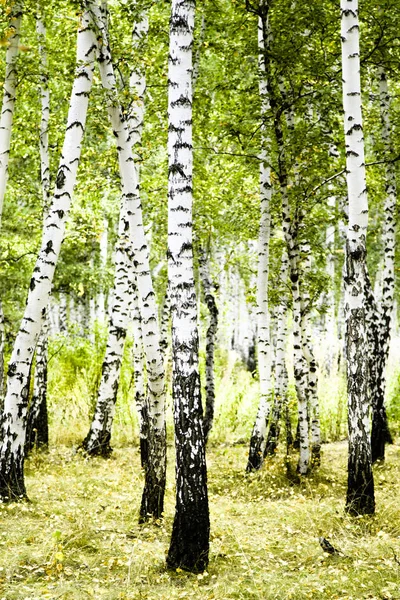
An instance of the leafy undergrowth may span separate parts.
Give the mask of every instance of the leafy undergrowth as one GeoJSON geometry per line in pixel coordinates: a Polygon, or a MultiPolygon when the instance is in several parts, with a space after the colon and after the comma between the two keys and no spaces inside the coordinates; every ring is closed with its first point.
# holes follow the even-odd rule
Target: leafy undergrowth
{"type": "Polygon", "coordinates": [[[297,484],[288,481],[280,456],[275,457],[260,473],[249,475],[244,474],[247,450],[245,445],[211,447],[209,453],[209,488],[212,526],[210,564],[207,572],[200,575],[166,571],[165,561],[173,515],[173,458],[171,449],[165,519],[163,523],[139,526],[137,522],[142,485],[138,451],[132,448],[118,448],[110,460],[87,459],[65,447],[52,450],[49,455],[34,455],[27,464],[27,485],[31,503],[0,505],[0,599],[13,600],[60,599],[76,600],[159,599],[187,598],[224,600],[233,599],[400,599],[400,447],[389,447],[386,465],[375,468],[377,513],[373,518],[351,518],[344,513],[346,444],[338,443],[324,446],[323,465],[317,474],[297,484]],[[333,556],[324,554],[318,543],[318,535],[325,535],[342,554],[333,556]]]}

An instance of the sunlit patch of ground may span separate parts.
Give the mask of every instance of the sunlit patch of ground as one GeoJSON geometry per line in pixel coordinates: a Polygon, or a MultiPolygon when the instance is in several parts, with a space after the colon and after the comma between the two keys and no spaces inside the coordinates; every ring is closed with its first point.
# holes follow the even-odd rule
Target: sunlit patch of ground
{"type": "Polygon", "coordinates": [[[323,446],[323,465],[319,472],[297,485],[287,479],[282,457],[278,455],[257,474],[245,475],[247,445],[212,446],[209,450],[209,488],[212,525],[210,563],[207,573],[200,575],[166,571],[165,564],[174,507],[173,472],[173,451],[170,447],[169,474],[165,518],[162,524],[139,526],[137,522],[142,486],[138,449],[118,448],[111,460],[87,459],[65,447],[52,450],[49,455],[35,455],[27,464],[27,486],[31,503],[0,505],[0,599],[13,600],[56,599],[81,600],[90,598],[112,600],[191,598],[208,600],[249,599],[400,599],[400,447],[389,446],[387,464],[375,468],[377,515],[372,518],[351,519],[344,512],[346,453],[346,443],[337,443],[323,446]],[[336,556],[324,555],[318,543],[318,535],[324,535],[342,553],[336,556]]]}

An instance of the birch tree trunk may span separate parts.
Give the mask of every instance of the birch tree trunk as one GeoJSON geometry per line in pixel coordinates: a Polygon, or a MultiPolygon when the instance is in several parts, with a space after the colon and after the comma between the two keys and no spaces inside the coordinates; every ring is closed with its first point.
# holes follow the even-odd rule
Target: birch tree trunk
{"type": "Polygon", "coordinates": [[[206,381],[205,385],[206,395],[206,401],[205,412],[203,420],[203,427],[205,444],[207,445],[208,437],[213,425],[215,397],[214,364],[214,358],[215,340],[218,327],[218,310],[212,290],[212,285],[209,266],[209,259],[204,249],[200,246],[199,251],[199,267],[203,288],[205,301],[209,310],[210,318],[209,324],[206,335],[206,370],[205,375],[206,381]]]}
{"type": "MultiPolygon", "coordinates": [[[[33,395],[30,404],[28,413],[25,451],[27,455],[34,448],[48,449],[49,434],[48,427],[47,394],[47,361],[49,326],[49,304],[45,309],[45,315],[36,348],[36,354],[33,395]]],[[[39,142],[41,170],[41,183],[43,199],[43,216],[45,220],[50,207],[50,163],[48,134],[50,110],[50,96],[48,82],[48,71],[46,41],[46,27],[39,13],[36,18],[36,30],[39,48],[40,67],[39,65],[40,81],[41,116],[39,142]]]]}
{"type": "Polygon", "coordinates": [[[160,350],[160,339],[157,314],[156,300],[152,285],[148,246],[144,230],[139,189],[139,179],[132,152],[132,142],[129,129],[123,118],[116,91],[116,83],[108,40],[106,7],[103,5],[100,13],[97,6],[93,11],[93,16],[103,40],[99,48],[99,68],[103,86],[106,91],[107,102],[109,115],[117,145],[118,157],[122,186],[123,202],[128,207],[127,212],[134,264],[137,279],[146,363],[149,397],[149,427],[148,446],[149,458],[145,475],[145,482],[140,511],[140,520],[142,521],[150,517],[161,518],[163,512],[166,474],[165,392],[163,359],[160,350]]]}
{"type": "Polygon", "coordinates": [[[12,5],[10,15],[10,35],[7,41],[8,45],[5,59],[6,63],[6,67],[3,91],[3,96],[0,120],[0,227],[4,199],[8,176],[8,168],[12,127],[16,95],[16,70],[19,51],[19,44],[20,28],[22,17],[22,2],[16,0],[12,5]]]}
{"type": "Polygon", "coordinates": [[[33,392],[29,407],[26,430],[26,434],[25,453],[27,454],[34,449],[48,449],[49,439],[47,401],[47,367],[48,335],[49,325],[48,321],[47,308],[46,313],[37,344],[36,349],[36,359],[33,388],[33,392]]]}
{"type": "Polygon", "coordinates": [[[89,15],[84,11],[78,33],[77,54],[77,70],[72,90],[65,137],[51,208],[46,218],[40,250],[30,283],[27,302],[24,317],[15,342],[8,369],[7,387],[2,427],[0,455],[0,497],[4,502],[26,497],[24,478],[24,451],[28,394],[28,377],[33,355],[42,324],[45,309],[48,303],[54,273],[64,235],[66,221],[70,207],[80,157],[81,145],[84,132],[89,93],[91,88],[95,57],[89,15]]]}
{"type": "MultiPolygon", "coordinates": [[[[285,301],[282,301],[278,304],[276,317],[277,323],[275,363],[274,402],[266,444],[264,455],[273,455],[277,449],[280,432],[280,423],[282,408],[285,402],[286,390],[286,382],[285,347],[287,328],[286,324],[287,314],[285,301]]],[[[288,260],[287,253],[284,249],[282,257],[282,262],[280,272],[280,281],[283,285],[287,285],[288,267],[288,260]]]]}
{"type": "Polygon", "coordinates": [[[104,324],[106,317],[106,305],[104,289],[104,283],[105,271],[107,267],[108,251],[108,219],[104,216],[103,223],[103,227],[100,238],[100,258],[101,280],[100,289],[98,294],[97,303],[97,318],[100,324],[104,324]]]}
{"type": "Polygon", "coordinates": [[[36,21],[36,29],[39,46],[40,68],[40,87],[41,109],[40,135],[39,139],[41,171],[41,180],[43,199],[43,212],[45,218],[50,206],[50,162],[48,132],[49,128],[50,106],[50,95],[48,81],[48,65],[46,43],[46,27],[41,15],[38,15],[36,21]]]}
{"type": "Polygon", "coordinates": [[[260,188],[260,220],[258,246],[257,304],[257,323],[258,365],[260,392],[260,400],[258,410],[251,437],[248,460],[246,471],[252,471],[261,467],[263,460],[270,409],[271,350],[270,345],[270,321],[268,301],[269,253],[271,226],[270,204],[272,191],[268,153],[270,149],[270,140],[265,124],[267,115],[270,110],[266,78],[265,51],[269,53],[269,37],[265,38],[261,19],[259,19],[258,28],[259,68],[259,92],[261,100],[261,135],[260,188]]]}
{"type": "Polygon", "coordinates": [[[133,304],[133,320],[134,352],[133,361],[135,393],[135,402],[138,415],[140,444],[141,464],[142,468],[146,470],[148,462],[149,417],[148,396],[147,398],[144,373],[145,371],[145,358],[143,344],[143,340],[141,318],[138,298],[137,287],[135,290],[133,304]]]}
{"type": "Polygon", "coordinates": [[[181,568],[194,572],[203,571],[208,563],[210,530],[204,436],[202,426],[203,416],[198,358],[197,310],[193,268],[192,214],[192,54],[194,19],[194,0],[172,0],[170,28],[169,81],[169,131],[168,142],[169,164],[168,245],[169,289],[171,296],[172,322],[173,390],[176,455],[176,508],[167,562],[169,568],[181,568]]]}
{"type": "MultiPolygon", "coordinates": [[[[311,302],[309,292],[303,289],[302,298],[302,333],[301,331],[302,338],[303,354],[308,364],[308,391],[307,395],[309,404],[311,432],[311,458],[312,466],[320,466],[321,458],[321,442],[319,412],[318,385],[318,367],[311,338],[310,318],[311,302]]],[[[311,249],[309,243],[302,243],[302,251],[304,255],[305,272],[310,273],[311,269],[311,249]]]]}
{"type": "MultiPolygon", "coordinates": [[[[380,304],[379,343],[379,353],[376,357],[376,373],[377,383],[375,393],[372,397],[372,427],[371,434],[372,462],[385,459],[385,442],[393,442],[388,427],[385,404],[386,370],[391,334],[391,323],[394,305],[395,262],[394,264],[395,252],[396,206],[397,194],[395,165],[391,162],[386,162],[386,193],[384,205],[384,217],[383,238],[384,258],[383,277],[382,300],[380,304]]],[[[390,97],[387,80],[386,73],[383,67],[379,67],[378,71],[379,79],[381,130],[381,135],[385,152],[388,157],[393,154],[391,137],[390,108],[390,97]]]]}
{"type": "Polygon", "coordinates": [[[1,300],[0,301],[0,416],[3,411],[4,389],[5,378],[4,365],[4,358],[5,338],[5,334],[4,315],[1,300]]]}
{"type": "MultiPolygon", "coordinates": [[[[301,321],[301,299],[299,283],[299,264],[297,234],[298,223],[292,223],[289,194],[289,179],[282,120],[282,107],[284,103],[282,95],[282,86],[272,79],[271,72],[271,54],[265,51],[264,59],[267,89],[273,117],[273,128],[278,150],[278,173],[282,204],[282,212],[283,230],[288,252],[290,275],[293,303],[294,368],[295,382],[298,401],[298,409],[299,419],[298,423],[300,454],[298,466],[299,473],[303,475],[307,474],[309,466],[309,444],[307,402],[307,374],[308,368],[302,350],[301,321]]],[[[268,20],[269,4],[263,0],[260,0],[260,15],[263,31],[263,36],[266,40],[270,34],[268,20]]]]}
{"type": "Polygon", "coordinates": [[[366,187],[363,132],[361,106],[358,0],[341,0],[342,77],[343,81],[343,97],[349,218],[346,248],[345,300],[346,322],[346,346],[348,401],[349,451],[348,464],[348,483],[346,503],[346,510],[351,514],[373,514],[375,509],[374,486],[371,457],[369,422],[368,379],[368,358],[365,319],[365,300],[366,240],[368,221],[368,203],[366,187]]]}

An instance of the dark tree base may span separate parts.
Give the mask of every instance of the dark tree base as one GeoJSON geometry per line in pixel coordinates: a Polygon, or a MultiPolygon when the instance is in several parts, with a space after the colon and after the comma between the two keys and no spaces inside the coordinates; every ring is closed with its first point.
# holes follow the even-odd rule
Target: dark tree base
{"type": "Polygon", "coordinates": [[[314,468],[320,467],[321,463],[321,445],[319,444],[313,444],[311,450],[311,467],[314,468]]]}
{"type": "Polygon", "coordinates": [[[160,520],[163,516],[165,488],[166,481],[165,478],[159,482],[153,472],[152,474],[148,468],[145,477],[145,485],[142,496],[139,519],[139,524],[142,524],[152,519],[160,520]]]}
{"type": "Polygon", "coordinates": [[[346,503],[345,509],[347,513],[353,516],[364,515],[373,515],[375,511],[374,485],[372,467],[368,462],[359,462],[357,465],[357,459],[353,463],[349,460],[348,473],[348,483],[346,503]]]}
{"type": "Polygon", "coordinates": [[[11,457],[11,467],[7,462],[7,458],[0,463],[0,501],[4,503],[28,501],[28,499],[24,479],[24,457],[22,451],[17,457],[11,457]]]}
{"type": "Polygon", "coordinates": [[[91,438],[91,433],[90,430],[88,434],[78,449],[83,450],[86,455],[91,456],[98,456],[107,459],[112,455],[113,450],[110,444],[111,435],[107,432],[106,432],[94,441],[91,438]]]}
{"type": "Polygon", "coordinates": [[[368,491],[364,494],[355,492],[347,493],[346,506],[345,508],[346,512],[352,516],[369,515],[375,514],[375,502],[374,497],[367,493],[368,491]]]}
{"type": "Polygon", "coordinates": [[[259,436],[253,434],[250,441],[250,446],[247,466],[246,467],[246,472],[251,472],[260,469],[262,465],[263,461],[263,456],[262,445],[263,439],[259,436]]]}
{"type": "Polygon", "coordinates": [[[45,399],[41,403],[36,419],[32,419],[30,411],[28,415],[26,437],[25,450],[26,456],[35,448],[42,451],[47,451],[49,440],[48,422],[47,403],[45,399]]]}
{"type": "Polygon", "coordinates": [[[145,483],[142,497],[140,510],[139,523],[143,523],[152,519],[158,520],[163,517],[166,480],[166,430],[162,431],[151,431],[148,427],[148,437],[143,440],[143,451],[142,460],[146,460],[143,466],[145,473],[145,483]]]}
{"type": "Polygon", "coordinates": [[[371,436],[371,445],[372,463],[379,461],[383,462],[385,459],[385,443],[394,443],[388,427],[386,412],[384,406],[379,410],[377,409],[373,410],[371,436]]]}
{"type": "Polygon", "coordinates": [[[185,507],[180,506],[176,513],[172,533],[170,546],[167,558],[167,567],[174,570],[178,568],[194,573],[201,573],[207,568],[209,561],[209,538],[210,524],[208,511],[202,509],[198,503],[196,507],[185,507]]]}
{"type": "Polygon", "coordinates": [[[268,434],[267,439],[266,445],[264,453],[264,457],[269,456],[274,456],[276,453],[278,444],[279,434],[279,429],[276,424],[276,422],[271,422],[268,434]]]}
{"type": "Polygon", "coordinates": [[[148,465],[149,455],[149,450],[148,439],[146,438],[140,438],[140,451],[141,465],[142,469],[146,469],[147,465],[148,465]]]}

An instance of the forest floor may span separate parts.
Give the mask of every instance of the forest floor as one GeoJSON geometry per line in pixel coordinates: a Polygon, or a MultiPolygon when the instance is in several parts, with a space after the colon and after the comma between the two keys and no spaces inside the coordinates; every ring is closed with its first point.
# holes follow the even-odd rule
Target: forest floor
{"type": "Polygon", "coordinates": [[[27,487],[31,503],[0,505],[0,600],[69,599],[117,600],[192,598],[204,600],[253,599],[365,599],[400,600],[400,446],[388,447],[386,464],[375,468],[377,512],[375,517],[351,518],[344,513],[346,482],[346,442],[324,445],[321,470],[296,485],[286,477],[282,458],[278,455],[258,473],[247,475],[244,471],[248,446],[211,446],[208,457],[211,522],[210,568],[200,575],[165,570],[165,560],[174,511],[173,448],[170,448],[169,475],[164,523],[139,526],[137,522],[142,486],[138,448],[117,448],[110,460],[94,459],[88,460],[66,447],[54,449],[47,455],[35,454],[27,463],[27,487]],[[318,543],[318,535],[324,535],[342,554],[332,556],[324,553],[318,543]]]}

